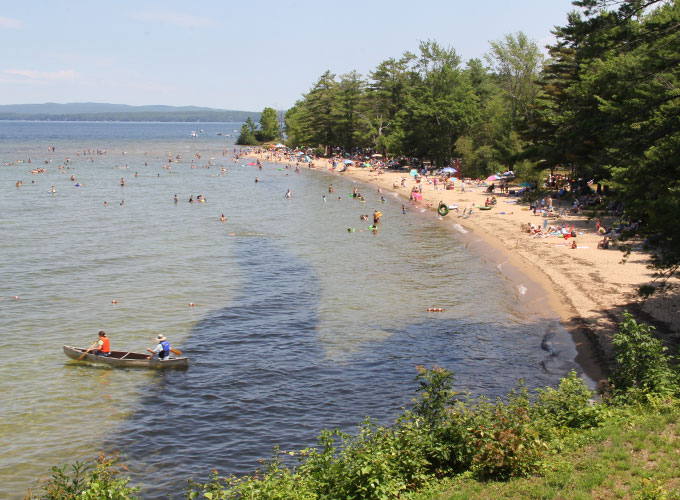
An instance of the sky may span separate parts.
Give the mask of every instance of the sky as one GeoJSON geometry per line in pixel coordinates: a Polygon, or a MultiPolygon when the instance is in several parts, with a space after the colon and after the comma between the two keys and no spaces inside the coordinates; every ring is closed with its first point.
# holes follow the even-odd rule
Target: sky
{"type": "Polygon", "coordinates": [[[338,75],[355,70],[365,76],[383,60],[400,57],[405,51],[416,52],[420,40],[435,40],[441,45],[454,48],[464,61],[489,53],[489,42],[521,30],[541,46],[552,42],[552,27],[566,24],[567,13],[574,9],[570,0],[358,0],[329,1],[319,0],[256,1],[210,0],[117,0],[113,1],[23,0],[3,3],[0,14],[0,104],[98,102],[137,105],[159,104],[179,106],[188,105],[259,112],[267,106],[285,110],[310,89],[326,69],[338,75]]]}

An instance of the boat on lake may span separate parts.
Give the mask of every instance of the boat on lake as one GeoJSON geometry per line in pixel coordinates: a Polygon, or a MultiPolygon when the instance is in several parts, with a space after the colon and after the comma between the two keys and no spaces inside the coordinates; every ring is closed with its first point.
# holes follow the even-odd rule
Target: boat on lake
{"type": "Polygon", "coordinates": [[[70,358],[78,361],[106,365],[113,367],[136,368],[167,369],[187,369],[189,365],[189,358],[183,357],[171,358],[164,360],[160,360],[156,358],[150,359],[148,354],[123,351],[111,351],[109,356],[99,356],[92,353],[88,353],[83,356],[87,349],[83,348],[68,346],[63,346],[64,353],[70,358]]]}

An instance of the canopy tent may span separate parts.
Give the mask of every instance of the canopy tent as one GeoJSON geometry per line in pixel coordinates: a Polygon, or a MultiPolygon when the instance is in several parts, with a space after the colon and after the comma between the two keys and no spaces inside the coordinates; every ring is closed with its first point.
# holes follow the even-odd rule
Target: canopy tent
{"type": "Polygon", "coordinates": [[[444,173],[456,173],[458,172],[455,168],[451,167],[446,167],[442,169],[443,174],[444,173]]]}

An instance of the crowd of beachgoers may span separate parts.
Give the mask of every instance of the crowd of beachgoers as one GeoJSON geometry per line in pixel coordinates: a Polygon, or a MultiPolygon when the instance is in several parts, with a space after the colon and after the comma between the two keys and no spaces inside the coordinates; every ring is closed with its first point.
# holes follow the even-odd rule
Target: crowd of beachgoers
{"type": "Polygon", "coordinates": [[[502,250],[510,262],[541,283],[555,308],[582,348],[581,365],[607,366],[612,354],[611,337],[625,309],[639,314],[656,325],[661,336],[670,339],[677,336],[680,325],[680,301],[672,294],[645,301],[640,299],[636,289],[654,281],[654,271],[648,267],[650,257],[637,233],[639,222],[625,219],[622,205],[615,202],[606,190],[585,181],[570,179],[563,174],[549,175],[541,181],[520,182],[510,171],[485,179],[460,178],[456,168],[434,169],[427,165],[410,166],[379,154],[366,155],[317,157],[312,152],[273,147],[248,149],[244,154],[259,161],[281,163],[292,167],[322,170],[332,175],[348,176],[362,182],[374,185],[376,189],[398,193],[406,203],[430,210],[442,223],[454,219],[456,228],[472,232],[486,243],[502,250]]]}

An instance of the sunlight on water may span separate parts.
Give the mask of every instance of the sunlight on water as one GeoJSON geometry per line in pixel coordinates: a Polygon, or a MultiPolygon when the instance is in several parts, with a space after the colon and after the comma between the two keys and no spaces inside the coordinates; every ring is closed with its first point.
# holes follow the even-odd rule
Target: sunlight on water
{"type": "Polygon", "coordinates": [[[457,385],[477,393],[502,395],[522,376],[531,388],[553,383],[572,366],[573,350],[553,315],[537,312],[523,302],[516,286],[459,239],[461,231],[415,208],[402,215],[400,199],[390,196],[381,204],[372,186],[361,186],[367,201],[364,205],[346,197],[354,182],[303,167],[300,173],[267,163],[261,171],[222,153],[227,144],[205,123],[205,136],[189,140],[190,124],[0,123],[0,253],[0,390],[4,396],[0,412],[0,497],[18,497],[54,464],[93,457],[99,449],[123,451],[136,482],[162,467],[177,483],[148,486],[150,498],[180,487],[189,475],[200,477],[215,466],[225,473],[251,471],[275,444],[291,447],[310,446],[322,428],[338,426],[349,431],[367,414],[387,422],[412,399],[415,364],[439,364],[456,371],[457,385]],[[188,372],[161,374],[149,371],[104,369],[73,363],[61,353],[62,345],[89,346],[100,329],[108,331],[113,349],[141,351],[154,345],[153,337],[161,331],[194,362],[188,372]],[[385,214],[376,236],[358,216],[378,208],[385,214]],[[540,346],[544,335],[558,331],[553,341],[562,364],[550,371],[554,357],[540,346]],[[321,199],[331,181],[342,198],[321,199]],[[164,446],[150,445],[155,435],[172,435],[164,446]],[[81,154],[86,148],[106,150],[106,154],[81,154]],[[39,166],[47,169],[45,174],[28,173],[39,166]],[[206,203],[187,203],[201,194],[206,203]],[[294,198],[283,199],[288,188],[294,198]]]}

